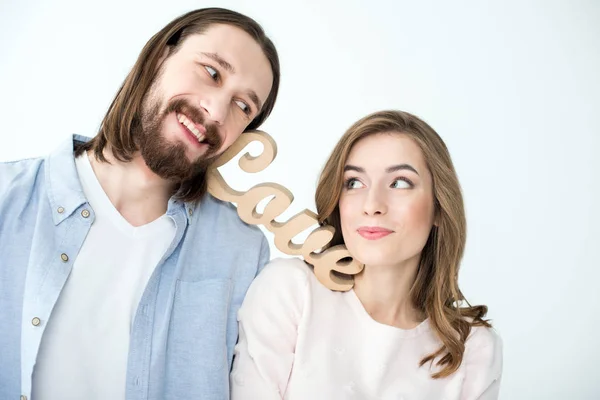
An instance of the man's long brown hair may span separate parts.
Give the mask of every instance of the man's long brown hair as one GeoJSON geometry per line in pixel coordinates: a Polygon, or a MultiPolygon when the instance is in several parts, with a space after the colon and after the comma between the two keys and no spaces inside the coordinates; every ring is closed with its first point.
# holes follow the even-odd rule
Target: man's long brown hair
{"type": "MultiPolygon", "coordinates": [[[[188,35],[204,33],[213,24],[223,24],[233,26],[241,29],[250,35],[261,47],[271,67],[273,76],[272,88],[262,108],[256,117],[251,121],[246,130],[257,129],[271,113],[277,97],[280,78],[280,68],[278,55],[275,47],[262,28],[255,20],[234,11],[220,8],[206,8],[189,12],[172,21],[152,37],[143,48],[134,66],[123,82],[101,123],[99,133],[90,141],[77,148],[76,155],[91,150],[99,161],[108,162],[103,153],[104,149],[109,148],[115,158],[120,161],[127,162],[131,160],[139,149],[133,134],[141,123],[143,101],[159,70],[158,65],[166,49],[169,49],[167,57],[173,54],[188,35]]],[[[194,201],[203,196],[206,190],[204,176],[182,183],[183,187],[178,188],[178,193],[184,193],[183,201],[194,201]]]]}
{"type": "Polygon", "coordinates": [[[433,227],[422,251],[416,278],[410,293],[412,305],[430,320],[430,325],[442,344],[438,350],[422,359],[420,365],[435,361],[441,369],[431,376],[436,379],[449,376],[460,367],[464,354],[466,341],[472,326],[492,327],[484,318],[487,312],[487,306],[471,306],[460,291],[458,284],[458,272],[466,241],[466,219],[460,185],[447,147],[437,133],[426,123],[415,116],[405,112],[391,110],[374,113],[363,118],[350,127],[337,144],[327,162],[320,177],[315,198],[320,223],[331,225],[337,230],[329,246],[344,244],[338,204],[342,192],[344,168],[350,151],[357,142],[369,136],[382,133],[403,134],[412,139],[420,148],[432,176],[434,201],[437,225],[433,227]]]}

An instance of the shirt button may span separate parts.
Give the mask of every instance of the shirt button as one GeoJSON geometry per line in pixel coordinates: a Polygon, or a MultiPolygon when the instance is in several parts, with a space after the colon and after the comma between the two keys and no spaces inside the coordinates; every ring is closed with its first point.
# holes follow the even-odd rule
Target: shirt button
{"type": "Polygon", "coordinates": [[[70,258],[66,255],[68,254],[62,253],[61,256],[60,256],[63,262],[67,262],[69,259],[70,258]]]}
{"type": "Polygon", "coordinates": [[[188,213],[190,217],[193,215],[193,211],[190,207],[190,209],[188,209],[188,213]]]}
{"type": "Polygon", "coordinates": [[[84,209],[81,213],[82,217],[87,218],[90,216],[90,212],[86,209],[84,209]]]}
{"type": "Polygon", "coordinates": [[[35,326],[39,326],[41,322],[41,321],[38,317],[34,317],[32,320],[32,325],[35,326]]]}
{"type": "Polygon", "coordinates": [[[27,400],[27,396],[23,395],[21,395],[20,398],[20,400],[27,400]]]}
{"type": "MultiPolygon", "coordinates": [[[[58,213],[62,213],[64,212],[64,208],[62,207],[58,207],[57,210],[58,213]]],[[[21,397],[23,397],[22,395],[21,397]]]]}

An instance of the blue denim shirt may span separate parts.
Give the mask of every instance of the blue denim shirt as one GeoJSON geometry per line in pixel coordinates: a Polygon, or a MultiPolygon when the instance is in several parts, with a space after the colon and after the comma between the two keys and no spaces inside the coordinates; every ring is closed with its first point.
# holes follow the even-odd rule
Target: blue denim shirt
{"type": "MultiPolygon", "coordinates": [[[[130,400],[155,399],[229,399],[228,375],[231,367],[233,350],[238,335],[237,312],[250,283],[270,257],[268,243],[259,229],[241,222],[233,206],[207,195],[198,203],[185,203],[170,199],[167,212],[176,225],[175,238],[157,266],[146,287],[134,317],[128,356],[126,398],[130,400]]],[[[73,150],[76,142],[89,140],[75,135],[46,158],[24,160],[0,164],[0,399],[18,399],[23,396],[31,397],[32,375],[44,329],[94,219],[94,213],[83,193],[75,166],[73,150]]]]}

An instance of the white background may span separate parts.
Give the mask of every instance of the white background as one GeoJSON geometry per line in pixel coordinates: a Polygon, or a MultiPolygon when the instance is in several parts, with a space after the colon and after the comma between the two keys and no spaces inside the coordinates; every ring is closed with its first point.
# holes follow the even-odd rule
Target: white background
{"type": "Polygon", "coordinates": [[[229,7],[258,19],[279,48],[283,73],[279,99],[272,116],[262,128],[274,136],[279,146],[278,158],[267,171],[251,177],[226,166],[223,172],[234,187],[244,190],[261,181],[279,182],[293,191],[296,199],[282,220],[305,208],[314,209],[313,196],[318,174],[335,142],[352,122],[372,111],[391,107],[413,112],[429,122],[447,142],[454,159],[464,191],[468,213],[469,235],[460,283],[471,304],[488,304],[493,321],[503,338],[505,362],[501,399],[600,399],[599,343],[600,317],[599,197],[600,101],[600,1],[533,1],[463,2],[340,1],[308,0],[289,2],[271,0],[239,1],[39,1],[0,0],[0,161],[47,154],[72,132],[94,136],[103,114],[146,41],[167,22],[186,11],[207,6],[229,7]]]}

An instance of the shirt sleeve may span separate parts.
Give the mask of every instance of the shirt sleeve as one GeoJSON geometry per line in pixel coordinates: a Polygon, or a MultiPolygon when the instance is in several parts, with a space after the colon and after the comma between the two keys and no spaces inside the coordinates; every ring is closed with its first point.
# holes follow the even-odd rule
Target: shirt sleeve
{"type": "Polygon", "coordinates": [[[308,275],[309,271],[303,261],[298,259],[278,259],[269,263],[252,283],[238,314],[239,328],[239,341],[235,348],[233,366],[230,379],[231,400],[261,400],[282,399],[286,391],[293,364],[299,323],[302,317],[308,290],[308,275]]]}
{"type": "Polygon", "coordinates": [[[465,375],[462,392],[460,400],[497,400],[499,397],[499,392],[502,374],[502,367],[503,361],[502,350],[503,346],[500,338],[492,329],[486,328],[478,328],[483,334],[475,342],[472,347],[467,344],[467,348],[463,362],[465,363],[465,375]]]}

